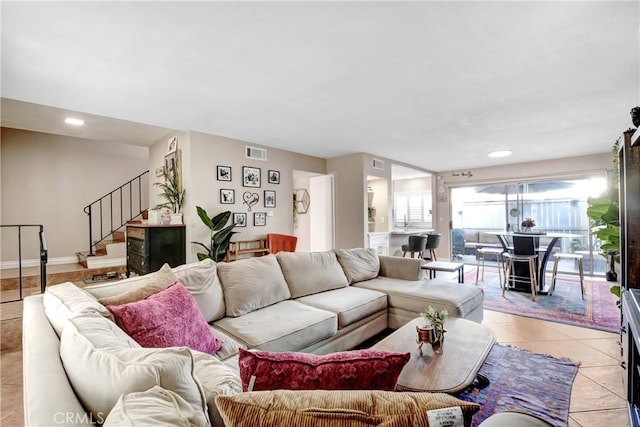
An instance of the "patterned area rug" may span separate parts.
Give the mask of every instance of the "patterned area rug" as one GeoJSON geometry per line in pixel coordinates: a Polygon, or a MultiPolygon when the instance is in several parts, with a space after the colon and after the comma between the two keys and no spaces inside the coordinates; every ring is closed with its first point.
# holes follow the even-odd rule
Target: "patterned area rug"
{"type": "MultiPolygon", "coordinates": [[[[558,277],[555,290],[552,296],[538,295],[533,302],[529,293],[509,291],[502,298],[498,274],[494,272],[485,272],[484,281],[478,281],[478,285],[483,287],[485,294],[484,308],[490,310],[574,325],[611,332],[618,332],[620,323],[620,310],[616,304],[617,299],[609,290],[612,284],[603,280],[585,280],[585,300],[582,300],[579,282],[571,280],[564,280],[558,277]]],[[[475,284],[475,269],[465,274],[465,283],[475,284]]],[[[550,276],[545,279],[550,283],[550,276]]]]}
{"type": "Polygon", "coordinates": [[[568,359],[561,359],[495,344],[478,372],[490,380],[489,386],[479,389],[472,385],[458,396],[462,400],[475,402],[481,405],[481,410],[473,416],[472,427],[476,427],[485,419],[494,413],[506,411],[524,412],[541,418],[555,426],[567,426],[572,385],[579,367],[568,359]]]}

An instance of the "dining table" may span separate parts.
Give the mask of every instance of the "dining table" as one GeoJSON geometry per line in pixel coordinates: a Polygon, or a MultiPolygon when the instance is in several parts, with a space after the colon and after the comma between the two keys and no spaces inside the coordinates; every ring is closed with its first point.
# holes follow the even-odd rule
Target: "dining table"
{"type": "MultiPolygon", "coordinates": [[[[555,246],[560,239],[565,238],[578,238],[583,236],[580,234],[553,232],[524,232],[502,231],[486,231],[483,233],[494,235],[497,237],[505,252],[513,252],[513,249],[508,239],[514,236],[520,236],[535,239],[535,247],[540,249],[538,253],[542,255],[537,264],[538,268],[537,282],[538,286],[537,293],[542,294],[548,294],[548,289],[545,285],[545,276],[546,266],[555,246]],[[540,248],[539,243],[541,238],[549,239],[545,248],[540,248]]],[[[530,287],[519,287],[515,286],[513,289],[531,293],[530,287]]]]}

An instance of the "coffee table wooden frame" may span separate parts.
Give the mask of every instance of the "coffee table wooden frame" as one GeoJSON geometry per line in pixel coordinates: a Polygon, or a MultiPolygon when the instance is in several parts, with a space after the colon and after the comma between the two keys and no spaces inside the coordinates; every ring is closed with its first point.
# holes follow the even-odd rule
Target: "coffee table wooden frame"
{"type": "Polygon", "coordinates": [[[442,354],[434,354],[429,343],[423,346],[423,353],[422,357],[418,352],[416,326],[421,326],[425,323],[421,317],[409,322],[373,346],[372,349],[402,352],[411,352],[411,359],[402,370],[395,389],[401,391],[418,391],[441,392],[453,394],[463,391],[474,382],[481,366],[495,342],[494,336],[490,330],[477,323],[463,319],[451,318],[445,322],[445,337],[442,354]]]}

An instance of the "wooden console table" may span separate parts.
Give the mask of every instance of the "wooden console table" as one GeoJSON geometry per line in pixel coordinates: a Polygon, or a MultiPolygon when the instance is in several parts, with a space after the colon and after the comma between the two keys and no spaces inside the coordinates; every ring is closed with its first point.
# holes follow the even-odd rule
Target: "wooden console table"
{"type": "Polygon", "coordinates": [[[252,254],[256,256],[261,256],[269,253],[269,249],[267,247],[267,239],[257,239],[255,240],[233,241],[230,244],[226,254],[225,261],[228,262],[239,259],[241,255],[248,254],[252,254]]]}

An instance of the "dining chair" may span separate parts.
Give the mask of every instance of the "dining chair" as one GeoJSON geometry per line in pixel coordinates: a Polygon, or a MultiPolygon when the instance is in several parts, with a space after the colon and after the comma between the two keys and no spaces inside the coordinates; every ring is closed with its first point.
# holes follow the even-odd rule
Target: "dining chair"
{"type": "Polygon", "coordinates": [[[426,246],[427,240],[427,235],[413,235],[408,237],[408,242],[406,245],[402,245],[403,257],[405,257],[406,253],[410,251],[412,259],[414,257],[414,253],[418,253],[418,258],[422,258],[426,246]]]}
{"type": "Polygon", "coordinates": [[[441,237],[441,233],[430,233],[426,235],[427,239],[425,247],[425,251],[428,251],[430,260],[437,261],[436,251],[434,250],[438,248],[441,237]]]}
{"type": "Polygon", "coordinates": [[[538,256],[536,248],[536,242],[534,238],[521,236],[513,236],[513,252],[505,252],[503,256],[506,260],[505,282],[502,291],[503,298],[510,282],[519,282],[530,283],[531,287],[531,297],[535,302],[537,282],[537,264],[538,256]],[[515,265],[519,263],[528,265],[528,276],[517,274],[515,265]]]}
{"type": "Polygon", "coordinates": [[[270,254],[275,254],[282,251],[287,252],[295,252],[297,244],[297,237],[288,235],[272,233],[267,233],[267,247],[270,254]]]}
{"type": "Polygon", "coordinates": [[[548,295],[552,295],[555,289],[556,281],[558,273],[558,265],[560,260],[565,259],[572,260],[578,264],[579,275],[579,279],[581,287],[581,293],[583,301],[585,289],[584,284],[583,257],[581,254],[571,253],[554,253],[554,263],[552,275],[552,279],[548,294],[548,295]]]}
{"type": "Polygon", "coordinates": [[[503,277],[505,273],[504,251],[502,248],[494,247],[481,247],[476,249],[477,266],[476,267],[476,279],[475,284],[478,285],[479,276],[481,271],[482,276],[480,280],[483,281],[484,279],[485,263],[487,255],[491,256],[495,256],[498,270],[500,285],[502,289],[503,285],[503,277]]]}

